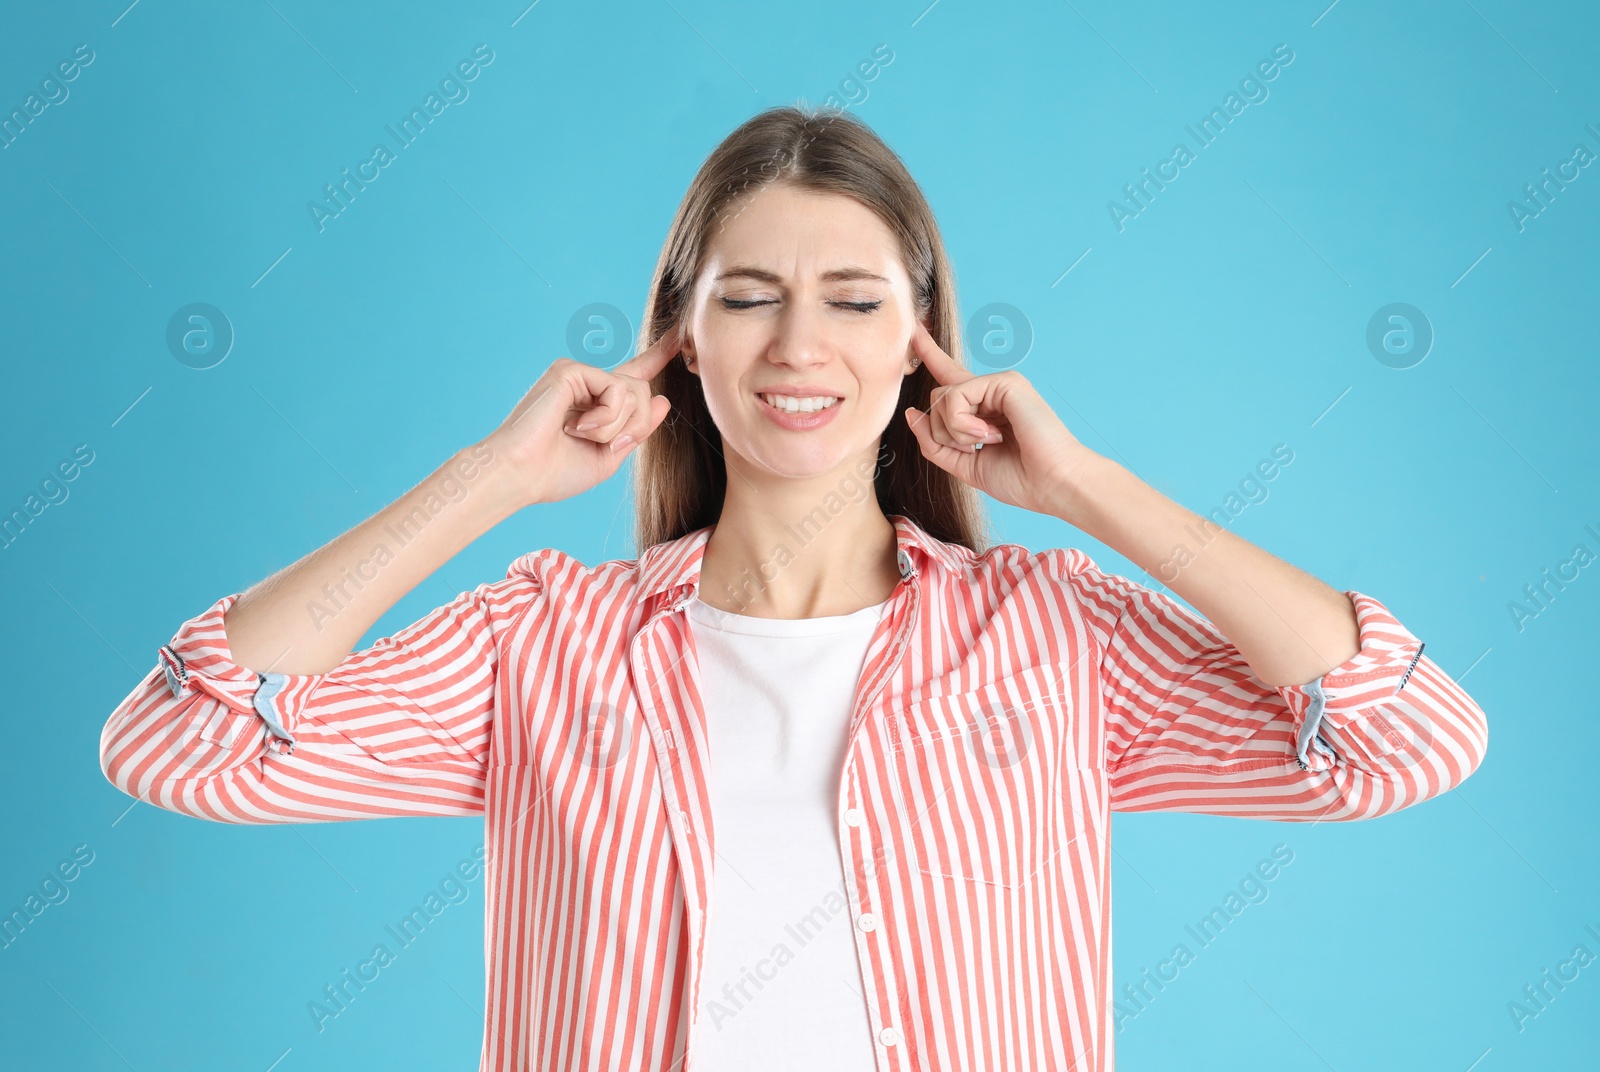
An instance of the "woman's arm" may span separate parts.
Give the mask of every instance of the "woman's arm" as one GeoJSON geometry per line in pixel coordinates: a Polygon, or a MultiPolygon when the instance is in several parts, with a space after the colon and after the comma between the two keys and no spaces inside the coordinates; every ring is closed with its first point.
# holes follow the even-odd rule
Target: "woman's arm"
{"type": "Polygon", "coordinates": [[[1099,539],[1172,587],[1198,614],[1167,595],[1098,569],[1080,550],[1046,552],[1056,581],[1072,591],[1074,629],[1089,630],[1097,656],[1093,705],[1105,724],[1104,764],[1111,778],[1111,803],[1116,810],[1182,810],[1289,820],[1356,819],[1385,814],[1453,788],[1480,764],[1487,749],[1487,722],[1481,709],[1422,650],[1424,645],[1370,594],[1336,590],[1178,505],[1076,439],[1024,376],[1013,369],[976,377],[952,360],[919,324],[910,347],[939,382],[927,408],[903,411],[926,458],[973,486],[1017,507],[1050,514],[1099,539]]]}
{"type": "Polygon", "coordinates": [[[226,632],[235,662],[257,671],[307,675],[323,673],[337,666],[372,625],[414,587],[484,533],[528,503],[527,491],[513,470],[486,441],[458,452],[412,489],[366,521],[246,590],[226,612],[226,632]]]}
{"type": "Polygon", "coordinates": [[[1270,819],[1309,821],[1362,819],[1390,813],[1450,790],[1480,765],[1487,749],[1487,721],[1480,707],[1423,652],[1423,644],[1376,599],[1361,592],[1339,592],[1160,495],[1120,466],[1088,453],[1058,482],[1057,515],[1108,544],[1167,583],[1200,612],[1194,614],[1166,595],[1097,569],[1081,552],[1067,552],[1062,573],[1096,633],[1113,809],[1118,811],[1177,810],[1270,819]]]}
{"type": "MultiPolygon", "coordinates": [[[[525,615],[541,613],[549,601],[544,580],[554,549],[522,557],[499,582],[479,586],[360,652],[349,649],[383,612],[458,550],[522,506],[562,500],[610,477],[629,454],[623,435],[641,443],[665,417],[668,403],[651,398],[649,380],[676,351],[667,336],[646,352],[608,372],[559,358],[487,440],[463,451],[379,514],[243,594],[227,595],[184,624],[159,652],[157,664],[113,712],[101,733],[101,770],[118,789],[162,808],[225,822],[323,821],[405,815],[461,815],[481,812],[501,688],[501,640],[525,615]]],[[[542,665],[522,665],[519,673],[541,675],[542,665]]]]}
{"type": "Polygon", "coordinates": [[[1120,553],[1166,585],[1212,623],[1236,646],[1259,681],[1274,687],[1309,683],[1356,654],[1359,649],[1356,613],[1348,597],[1327,584],[1162,495],[1124,467],[1085,448],[1082,460],[1064,469],[1069,475],[1058,481],[1049,512],[1120,553]]]}
{"type": "Polygon", "coordinates": [[[1015,369],[979,376],[968,371],[941,349],[924,324],[916,324],[910,342],[910,354],[923,361],[938,383],[926,411],[909,406],[904,413],[926,457],[967,483],[1022,509],[1052,514],[1110,546],[1171,587],[1232,640],[1263,684],[1302,685],[1359,652],[1357,614],[1348,597],[1161,495],[1128,470],[1079,443],[1030,382],[1015,369]],[[1173,553],[1209,527],[1218,531],[1201,549],[1187,556],[1173,553]]]}
{"type": "Polygon", "coordinates": [[[101,771],[120,790],[156,806],[200,818],[235,823],[308,822],[409,815],[468,815],[481,813],[500,661],[499,638],[521,615],[542,607],[545,596],[535,568],[512,568],[504,580],[475,588],[359,653],[350,648],[381,614],[452,555],[513,510],[519,502],[506,465],[489,446],[461,450],[420,484],[373,517],[242,594],[227,595],[184,624],[158,654],[157,664],[115,709],[101,732],[101,771]]]}
{"type": "Polygon", "coordinates": [[[240,664],[262,672],[317,674],[335,667],[367,630],[409,591],[482,534],[525,506],[566,499],[612,476],[631,452],[610,450],[610,441],[627,433],[641,443],[666,416],[667,401],[651,399],[649,381],[677,352],[677,334],[669,330],[639,355],[606,372],[563,357],[552,364],[495,431],[478,444],[457,453],[421,483],[367,521],[247,590],[226,613],[226,632],[233,656],[240,664]],[[574,429],[582,420],[592,424],[581,433],[574,429]]]}

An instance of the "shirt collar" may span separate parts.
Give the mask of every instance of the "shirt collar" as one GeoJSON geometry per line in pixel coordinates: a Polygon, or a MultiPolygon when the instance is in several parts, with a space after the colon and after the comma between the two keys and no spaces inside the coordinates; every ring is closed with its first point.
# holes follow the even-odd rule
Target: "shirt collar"
{"type": "MultiPolygon", "coordinates": [[[[708,525],[677,538],[648,547],[640,557],[637,600],[647,600],[661,593],[676,596],[693,589],[698,581],[704,552],[715,525],[708,525]]],[[[930,565],[956,572],[963,570],[963,553],[971,554],[964,546],[937,539],[908,517],[891,513],[888,517],[894,525],[898,561],[903,578],[922,571],[930,565]]]]}

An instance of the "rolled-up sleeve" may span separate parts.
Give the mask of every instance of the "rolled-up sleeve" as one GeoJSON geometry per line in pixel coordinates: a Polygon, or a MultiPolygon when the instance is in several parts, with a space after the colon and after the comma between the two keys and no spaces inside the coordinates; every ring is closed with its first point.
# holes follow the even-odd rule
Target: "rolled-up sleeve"
{"type": "Polygon", "coordinates": [[[259,673],[234,662],[224,627],[225,614],[241,594],[227,595],[184,624],[157,653],[156,665],[111,714],[101,733],[101,770],[118,789],[152,805],[204,819],[237,823],[311,822],[412,815],[467,815],[480,813],[506,638],[519,618],[543,603],[543,586],[527,557],[514,564],[504,580],[472,590],[320,674],[259,673]]]}
{"type": "Polygon", "coordinates": [[[1359,625],[1359,650],[1351,658],[1305,684],[1274,687],[1257,680],[1239,650],[1210,622],[1163,594],[1099,569],[1079,551],[1068,579],[1095,640],[1100,707],[1106,722],[1106,757],[1115,811],[1175,810],[1292,821],[1355,820],[1388,814],[1455,788],[1481,764],[1487,749],[1487,719],[1477,704],[1424,653],[1424,645],[1373,596],[1346,589],[1359,625]]]}

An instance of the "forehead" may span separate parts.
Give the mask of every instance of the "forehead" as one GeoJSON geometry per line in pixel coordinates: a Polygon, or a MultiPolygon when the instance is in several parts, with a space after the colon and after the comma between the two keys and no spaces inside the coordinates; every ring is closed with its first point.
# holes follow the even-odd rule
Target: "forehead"
{"type": "Polygon", "coordinates": [[[847,195],[808,191],[780,182],[730,202],[711,229],[705,255],[706,274],[713,279],[733,266],[751,266],[766,270],[779,278],[836,276],[841,270],[862,269],[900,283],[907,277],[893,232],[873,211],[847,195]]]}

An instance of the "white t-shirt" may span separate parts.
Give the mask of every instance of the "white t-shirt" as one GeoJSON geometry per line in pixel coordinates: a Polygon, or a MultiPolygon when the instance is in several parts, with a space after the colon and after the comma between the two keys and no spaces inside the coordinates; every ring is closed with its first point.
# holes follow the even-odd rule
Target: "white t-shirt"
{"type": "Polygon", "coordinates": [[[769,619],[725,612],[694,599],[688,604],[711,750],[710,793],[716,852],[694,1059],[697,1072],[816,1070],[873,1072],[874,1052],[845,885],[837,825],[839,789],[850,715],[868,644],[889,601],[844,615],[804,619],[769,619]]]}

